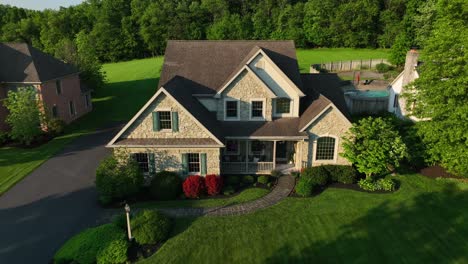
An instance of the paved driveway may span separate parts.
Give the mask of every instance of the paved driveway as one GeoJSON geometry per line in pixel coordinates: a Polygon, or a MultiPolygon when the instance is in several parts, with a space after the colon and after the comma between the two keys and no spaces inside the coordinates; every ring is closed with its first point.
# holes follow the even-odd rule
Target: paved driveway
{"type": "Polygon", "coordinates": [[[93,134],[79,138],[70,144],[62,151],[44,163],[27,177],[17,184],[0,198],[0,263],[48,263],[54,253],[68,238],[87,226],[94,225],[103,210],[97,204],[96,191],[94,187],[94,180],[95,170],[100,160],[110,152],[103,147],[119,129],[113,128],[99,131],[93,134]]]}

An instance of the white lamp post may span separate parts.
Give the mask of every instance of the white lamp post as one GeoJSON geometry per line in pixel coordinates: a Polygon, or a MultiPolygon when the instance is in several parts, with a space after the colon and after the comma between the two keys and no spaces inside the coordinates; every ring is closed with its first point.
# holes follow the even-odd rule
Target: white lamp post
{"type": "Polygon", "coordinates": [[[128,238],[130,242],[132,239],[131,229],[130,220],[130,207],[126,202],[125,207],[126,216],[127,222],[127,224],[128,238]]]}

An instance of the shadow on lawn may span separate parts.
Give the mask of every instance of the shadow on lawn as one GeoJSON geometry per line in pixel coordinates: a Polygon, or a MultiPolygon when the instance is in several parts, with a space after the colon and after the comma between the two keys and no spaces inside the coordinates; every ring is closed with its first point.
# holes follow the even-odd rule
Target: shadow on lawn
{"type": "Polygon", "coordinates": [[[341,228],[341,235],[333,241],[328,240],[309,243],[303,241],[306,245],[299,250],[288,247],[281,248],[272,256],[267,259],[266,263],[367,263],[371,262],[398,263],[443,263],[464,262],[468,261],[468,211],[466,207],[468,203],[468,192],[460,190],[452,183],[442,191],[426,193],[416,196],[412,200],[400,202],[396,205],[390,205],[387,201],[368,211],[366,215],[341,228]]]}

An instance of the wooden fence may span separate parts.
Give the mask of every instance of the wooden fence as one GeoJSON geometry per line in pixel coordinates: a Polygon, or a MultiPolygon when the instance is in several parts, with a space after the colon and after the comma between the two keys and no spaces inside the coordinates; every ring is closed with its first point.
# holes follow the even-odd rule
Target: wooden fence
{"type": "Polygon", "coordinates": [[[383,63],[390,64],[387,59],[370,59],[368,60],[360,60],[340,61],[323,63],[319,64],[315,64],[311,65],[310,69],[310,73],[316,73],[321,70],[325,70],[329,72],[337,72],[357,70],[371,69],[375,68],[377,64],[383,63]]]}

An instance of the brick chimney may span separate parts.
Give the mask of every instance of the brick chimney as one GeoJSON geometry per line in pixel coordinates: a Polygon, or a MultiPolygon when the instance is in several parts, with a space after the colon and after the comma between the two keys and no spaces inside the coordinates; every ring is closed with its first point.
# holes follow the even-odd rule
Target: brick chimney
{"type": "Polygon", "coordinates": [[[407,85],[410,82],[414,80],[414,73],[415,69],[418,64],[419,52],[416,48],[411,48],[413,49],[409,50],[406,56],[404,71],[403,80],[403,86],[407,85]]]}

